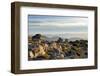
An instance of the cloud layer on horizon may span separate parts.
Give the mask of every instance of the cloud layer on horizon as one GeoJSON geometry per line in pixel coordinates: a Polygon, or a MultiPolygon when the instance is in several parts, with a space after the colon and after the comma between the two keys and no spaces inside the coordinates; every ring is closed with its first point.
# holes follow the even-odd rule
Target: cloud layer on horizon
{"type": "MultiPolygon", "coordinates": [[[[28,18],[28,29],[29,35],[35,34],[35,33],[50,34],[54,34],[65,33],[69,33],[70,34],[72,32],[74,36],[76,34],[77,37],[78,35],[76,33],[84,33],[84,35],[87,39],[87,34],[86,34],[88,31],[88,18],[86,17],[79,17],[65,16],[51,16],[37,15],[29,15],[28,18]]],[[[81,37],[81,34],[79,34],[80,36],[78,37],[81,37]]]]}

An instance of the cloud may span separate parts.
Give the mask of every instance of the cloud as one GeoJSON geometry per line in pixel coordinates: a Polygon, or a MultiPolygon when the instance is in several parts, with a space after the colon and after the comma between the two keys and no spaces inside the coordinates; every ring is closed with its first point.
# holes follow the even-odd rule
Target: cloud
{"type": "Polygon", "coordinates": [[[61,27],[74,26],[87,26],[88,24],[88,18],[86,17],[75,17],[63,16],[65,17],[57,16],[38,16],[36,17],[35,15],[35,19],[33,15],[31,18],[31,15],[28,21],[29,22],[29,26],[46,26],[44,27],[48,26],[46,27],[51,26],[56,26],[61,27]]]}
{"type": "Polygon", "coordinates": [[[48,34],[61,35],[61,33],[64,37],[64,34],[69,37],[74,36],[78,37],[87,38],[88,26],[88,17],[77,17],[63,16],[65,17],[59,16],[32,16],[34,15],[28,17],[28,26],[29,34],[35,34],[39,33],[44,34],[48,34]]]}
{"type": "Polygon", "coordinates": [[[84,22],[71,22],[73,23],[69,22],[71,23],[61,22],[42,22],[40,23],[29,23],[29,26],[34,26],[32,27],[37,26],[46,26],[44,27],[53,26],[63,27],[74,26],[87,26],[88,24],[84,22]]]}

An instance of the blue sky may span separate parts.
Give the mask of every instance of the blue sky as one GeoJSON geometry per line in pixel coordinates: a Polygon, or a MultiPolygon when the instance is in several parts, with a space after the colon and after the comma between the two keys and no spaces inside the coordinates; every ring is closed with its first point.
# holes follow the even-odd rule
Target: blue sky
{"type": "Polygon", "coordinates": [[[64,34],[65,36],[65,34],[69,36],[69,38],[71,37],[75,37],[73,36],[83,38],[87,38],[88,26],[88,18],[86,17],[82,17],[68,16],[53,16],[39,15],[29,15],[28,18],[28,29],[29,35],[33,35],[38,33],[47,35],[51,34],[52,35],[59,35],[64,34]]]}

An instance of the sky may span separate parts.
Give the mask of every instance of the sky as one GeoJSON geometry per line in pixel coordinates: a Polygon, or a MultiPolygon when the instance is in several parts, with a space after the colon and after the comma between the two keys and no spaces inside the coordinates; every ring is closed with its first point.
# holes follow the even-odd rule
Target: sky
{"type": "Polygon", "coordinates": [[[39,33],[40,34],[48,35],[49,36],[54,36],[54,35],[71,38],[72,37],[77,37],[87,39],[88,33],[88,17],[84,17],[72,16],[53,16],[47,15],[49,16],[45,15],[28,15],[28,31],[29,35],[34,35],[39,33]]]}

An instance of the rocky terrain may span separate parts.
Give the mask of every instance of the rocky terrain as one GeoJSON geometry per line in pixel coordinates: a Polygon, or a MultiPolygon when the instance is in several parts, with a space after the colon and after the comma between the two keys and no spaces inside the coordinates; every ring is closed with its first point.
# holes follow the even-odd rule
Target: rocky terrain
{"type": "Polygon", "coordinates": [[[75,38],[67,39],[68,38],[64,39],[62,38],[57,36],[56,38],[56,36],[51,38],[48,37],[40,34],[37,34],[33,36],[29,36],[28,39],[28,60],[45,60],[60,59],[74,59],[83,58],[87,58],[88,56],[88,42],[89,41],[85,40],[79,38],[75,38]]]}

